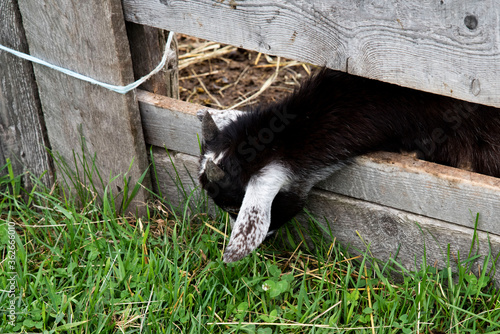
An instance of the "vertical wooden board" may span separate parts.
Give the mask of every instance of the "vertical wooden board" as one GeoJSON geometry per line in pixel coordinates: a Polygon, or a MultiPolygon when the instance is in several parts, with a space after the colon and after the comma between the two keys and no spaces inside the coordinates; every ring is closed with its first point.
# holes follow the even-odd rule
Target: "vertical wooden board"
{"type": "MultiPolygon", "coordinates": [[[[96,155],[97,166],[105,183],[112,177],[125,174],[129,169],[130,163],[134,162],[128,174],[132,182],[136,181],[146,169],[148,164],[137,102],[133,92],[123,95],[102,88],[70,77],[64,74],[35,64],[35,74],[39,86],[40,96],[52,149],[60,154],[67,162],[72,163],[73,152],[81,154],[82,136],[85,140],[87,158],[96,155]]],[[[22,15],[31,54],[54,64],[111,84],[122,85],[132,82],[134,78],[129,48],[120,0],[94,0],[88,1],[66,0],[42,0],[38,1],[20,0],[19,4],[22,15]]],[[[136,198],[135,204],[143,207],[147,194],[142,188],[136,198]]],[[[123,189],[122,177],[118,177],[110,190],[123,189]]],[[[146,176],[145,185],[150,186],[150,179],[146,176]]]]}
{"type": "MultiPolygon", "coordinates": [[[[166,43],[168,36],[168,32],[163,30],[129,22],[126,22],[127,33],[129,41],[134,71],[134,75],[136,80],[146,75],[157,66],[163,56],[166,43]]],[[[139,88],[159,95],[166,96],[177,99],[179,98],[178,71],[178,52],[176,39],[174,34],[170,48],[176,56],[169,56],[169,61],[163,69],[141,85],[139,88]]]]}
{"type": "MultiPolygon", "coordinates": [[[[419,270],[414,265],[421,266],[425,257],[428,265],[435,265],[439,268],[445,268],[448,261],[447,247],[450,247],[450,262],[454,267],[459,259],[464,260],[468,255],[474,241],[473,253],[482,255],[474,262],[473,269],[483,268],[484,256],[488,255],[491,248],[491,255],[496,256],[500,251],[500,236],[477,231],[477,240],[474,239],[474,229],[459,226],[442,221],[425,217],[354,199],[324,191],[315,189],[309,194],[307,208],[324,227],[325,232],[331,230],[331,234],[337,241],[361,254],[366,252],[368,246],[371,253],[375,258],[386,261],[390,258],[394,258],[406,268],[410,270],[419,270]]],[[[498,269],[491,278],[500,284],[500,273],[498,269]]],[[[302,222],[307,222],[307,218],[303,215],[298,218],[302,222]]]]}
{"type": "MultiPolygon", "coordinates": [[[[44,123],[36,84],[31,63],[20,59],[4,51],[0,51],[0,167],[6,163],[6,159],[10,158],[15,175],[20,175],[27,171],[32,172],[36,178],[44,174],[41,180],[45,185],[50,186],[53,181],[53,169],[50,157],[46,149],[49,145],[45,132],[44,123]]],[[[22,52],[28,52],[28,47],[21,20],[21,16],[14,0],[0,1],[0,44],[22,52]]],[[[26,189],[30,189],[30,178],[23,178],[23,184],[26,189]]]]}

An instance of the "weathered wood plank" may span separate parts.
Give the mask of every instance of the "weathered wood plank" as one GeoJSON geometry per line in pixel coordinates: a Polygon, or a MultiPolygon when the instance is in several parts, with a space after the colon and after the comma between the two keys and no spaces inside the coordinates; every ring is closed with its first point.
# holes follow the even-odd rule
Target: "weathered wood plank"
{"type": "Polygon", "coordinates": [[[172,151],[167,152],[164,148],[153,147],[153,155],[158,183],[154,182],[153,189],[156,194],[160,194],[170,202],[175,207],[185,204],[188,199],[190,205],[198,206],[201,205],[206,205],[205,210],[210,213],[214,213],[216,207],[212,200],[202,191],[197,179],[198,175],[199,157],[172,151]]]}
{"type": "MultiPolygon", "coordinates": [[[[408,269],[415,270],[415,265],[420,266],[425,253],[428,264],[443,268],[447,266],[447,246],[450,245],[451,264],[455,266],[454,260],[468,255],[473,241],[474,230],[442,221],[335,194],[319,189],[313,189],[308,198],[307,210],[315,217],[318,222],[326,227],[326,231],[331,230],[334,238],[343,245],[358,253],[365,253],[367,244],[375,259],[386,260],[392,257],[408,269]]],[[[188,194],[197,200],[203,195],[194,179],[197,175],[198,157],[172,152],[170,158],[164,149],[154,149],[154,156],[160,187],[163,195],[176,206],[182,203],[188,194]],[[178,190],[179,180],[183,182],[184,192],[178,190]]],[[[490,249],[493,255],[500,253],[500,236],[478,231],[474,251],[478,254],[487,255],[490,249]]],[[[305,213],[298,216],[299,221],[307,228],[308,218],[305,213]]],[[[483,257],[477,259],[473,267],[476,269],[483,265],[483,257]]],[[[500,283],[500,270],[491,277],[500,283]]],[[[213,209],[213,203],[209,202],[209,207],[213,209]]]]}
{"type": "MultiPolygon", "coordinates": [[[[394,258],[406,268],[412,270],[416,270],[415,265],[420,266],[425,256],[428,265],[435,265],[439,268],[445,268],[447,264],[447,246],[450,245],[450,263],[455,267],[457,259],[466,260],[473,243],[474,233],[472,229],[382,206],[316,189],[313,189],[308,198],[307,209],[316,217],[318,222],[331,230],[332,236],[344,246],[349,246],[360,253],[366,252],[367,245],[375,258],[382,260],[394,258]]],[[[473,263],[473,270],[483,269],[484,256],[488,255],[491,247],[491,255],[496,256],[500,251],[500,236],[482,232],[477,232],[477,239],[474,244],[473,253],[483,255],[473,263]]],[[[491,278],[500,284],[500,271],[497,270],[491,278]]],[[[303,214],[299,219],[302,223],[307,222],[307,217],[303,214]]]]}
{"type": "MultiPolygon", "coordinates": [[[[134,71],[134,77],[137,80],[146,75],[154,69],[161,60],[164,53],[168,32],[158,29],[129,22],[126,22],[127,33],[130,45],[130,48],[134,71]]],[[[148,80],[142,84],[139,88],[153,93],[179,99],[178,70],[178,51],[176,38],[174,36],[170,48],[175,54],[161,71],[154,75],[148,80]]]]}
{"type": "Polygon", "coordinates": [[[220,1],[196,0],[177,1],[157,0],[123,0],[125,18],[130,21],[237,46],[261,52],[290,58],[408,87],[493,106],[500,107],[500,35],[491,32],[500,30],[500,0],[465,1],[417,1],[405,2],[381,1],[322,0],[314,1],[300,0],[288,1],[282,0],[220,1]]]}
{"type": "MultiPolygon", "coordinates": [[[[34,68],[52,149],[60,154],[71,166],[73,159],[73,152],[81,152],[81,138],[85,137],[87,156],[97,155],[96,164],[102,176],[106,178],[128,172],[132,182],[138,179],[148,165],[138,106],[133,92],[123,95],[105,89],[70,77],[58,72],[35,64],[34,68]],[[134,163],[129,172],[129,167],[133,159],[134,163]]],[[[52,63],[111,84],[122,85],[130,83],[134,79],[129,47],[120,0],[100,0],[84,1],[68,0],[40,1],[20,0],[19,5],[22,15],[31,54],[52,63]]],[[[141,190],[136,198],[136,205],[143,207],[148,192],[141,190]]],[[[122,179],[118,178],[110,189],[116,191],[119,187],[123,189],[122,179]]]]}
{"type": "Polygon", "coordinates": [[[196,113],[202,106],[138,90],[137,95],[140,107],[144,133],[146,143],[161,147],[167,147],[168,149],[193,155],[199,155],[200,150],[197,137],[197,134],[201,134],[201,125],[196,117],[196,113]]]}
{"type": "Polygon", "coordinates": [[[317,186],[322,189],[375,203],[473,228],[475,223],[477,213],[479,213],[479,220],[478,229],[484,231],[500,235],[500,179],[428,162],[399,154],[384,152],[376,153],[356,158],[355,163],[339,171],[317,186]]]}
{"type": "MultiPolygon", "coordinates": [[[[39,177],[46,172],[41,181],[48,186],[53,182],[53,169],[50,157],[46,149],[49,145],[45,132],[45,127],[32,66],[29,62],[20,59],[6,52],[0,52],[0,167],[6,163],[6,159],[10,158],[15,175],[20,175],[28,171],[39,177]]],[[[11,0],[0,1],[0,44],[4,45],[22,52],[27,52],[28,48],[20,14],[15,1],[11,0]]],[[[23,181],[24,189],[31,189],[30,180],[27,176],[23,181]]]]}
{"type": "MultiPolygon", "coordinates": [[[[476,213],[480,214],[478,230],[500,235],[500,179],[432,163],[393,153],[379,152],[356,158],[352,164],[334,174],[327,180],[317,186],[322,189],[394,208],[472,228],[474,225],[476,213]]],[[[138,93],[146,142],[150,144],[197,156],[199,152],[197,134],[201,134],[200,123],[195,114],[202,106],[163,97],[143,91],[138,93]]]]}

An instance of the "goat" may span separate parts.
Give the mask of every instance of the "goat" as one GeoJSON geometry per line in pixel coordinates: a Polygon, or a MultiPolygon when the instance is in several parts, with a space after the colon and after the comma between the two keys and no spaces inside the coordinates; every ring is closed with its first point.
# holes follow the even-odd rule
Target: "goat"
{"type": "Polygon", "coordinates": [[[323,69],[303,83],[294,93],[277,103],[258,106],[247,112],[228,110],[218,112],[203,110],[197,114],[202,123],[202,154],[200,161],[199,181],[210,197],[235,220],[229,242],[224,255],[224,262],[237,261],[258,247],[264,239],[300,212],[305,205],[308,193],[315,184],[349,163],[352,158],[369,152],[381,150],[396,151],[416,151],[419,158],[455,167],[468,166],[472,171],[500,177],[500,113],[497,109],[355,76],[327,69],[323,69]]]}

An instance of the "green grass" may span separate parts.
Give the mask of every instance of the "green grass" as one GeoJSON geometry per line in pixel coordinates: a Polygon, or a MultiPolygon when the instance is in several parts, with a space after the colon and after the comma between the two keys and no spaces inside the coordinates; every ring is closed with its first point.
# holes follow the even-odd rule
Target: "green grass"
{"type": "MultiPolygon", "coordinates": [[[[278,239],[267,242],[255,252],[235,264],[224,264],[221,259],[227,241],[228,217],[221,211],[215,218],[206,215],[204,199],[190,197],[182,206],[174,208],[156,197],[148,206],[147,214],[140,218],[123,216],[139,186],[130,184],[118,195],[108,191],[97,199],[93,186],[79,187],[76,194],[70,195],[59,188],[47,189],[33,177],[34,188],[28,192],[21,188],[21,176],[14,175],[7,164],[0,180],[0,311],[0,333],[266,333],[500,333],[500,290],[494,288],[485,271],[478,277],[471,273],[472,250],[468,260],[458,264],[458,272],[424,265],[418,272],[409,272],[394,261],[376,262],[367,252],[360,256],[353,256],[340,245],[324,238],[314,218],[310,219],[314,249],[291,238],[293,227],[301,232],[300,224],[292,223],[278,239]],[[399,280],[392,278],[391,271],[403,274],[399,280]],[[10,229],[8,222],[15,223],[15,235],[10,229]],[[14,309],[14,318],[9,318],[9,308],[14,309]]],[[[96,182],[109,189],[94,169],[92,159],[75,157],[75,162],[87,165],[80,174],[67,170],[67,178],[75,185],[96,182]]],[[[493,254],[484,260],[484,268],[496,259],[493,254]]]]}

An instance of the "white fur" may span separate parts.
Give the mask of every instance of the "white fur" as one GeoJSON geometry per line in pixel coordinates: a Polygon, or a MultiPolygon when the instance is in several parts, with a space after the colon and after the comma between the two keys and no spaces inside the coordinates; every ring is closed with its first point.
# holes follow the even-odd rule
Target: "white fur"
{"type": "Polygon", "coordinates": [[[212,160],[217,165],[224,156],[224,152],[220,153],[216,156],[215,153],[209,151],[204,154],[200,163],[200,168],[199,175],[202,175],[205,171],[207,162],[210,160],[212,160]]]}
{"type": "MultiPolygon", "coordinates": [[[[202,109],[197,112],[197,116],[200,121],[203,119],[204,115],[208,112],[212,117],[219,130],[223,129],[226,126],[237,119],[240,115],[244,113],[243,111],[235,110],[221,110],[211,109],[205,108],[207,109],[202,109]]],[[[208,160],[212,160],[217,165],[224,156],[224,152],[220,153],[216,157],[214,152],[207,151],[204,155],[200,163],[200,170],[199,175],[202,175],[205,171],[208,160]]]]}
{"type": "Polygon", "coordinates": [[[202,109],[197,112],[198,119],[202,120],[204,115],[208,112],[212,117],[217,127],[221,130],[232,122],[236,121],[239,116],[245,113],[244,111],[228,109],[229,110],[223,110],[211,109],[205,108],[207,109],[202,109]]]}
{"type": "Polygon", "coordinates": [[[265,238],[268,232],[270,224],[272,203],[275,197],[282,188],[286,186],[290,179],[290,173],[288,169],[277,163],[271,163],[258,172],[256,175],[252,176],[247,186],[242,205],[232,231],[229,243],[225,251],[224,258],[224,262],[233,262],[242,258],[247,255],[259,246],[265,238]]]}

